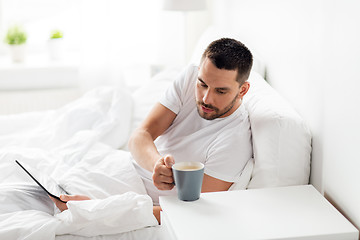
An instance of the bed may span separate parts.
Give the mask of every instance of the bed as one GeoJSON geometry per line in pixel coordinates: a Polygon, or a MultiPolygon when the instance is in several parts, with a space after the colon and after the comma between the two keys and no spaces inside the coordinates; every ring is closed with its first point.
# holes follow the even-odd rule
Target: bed
{"type": "MultiPolygon", "coordinates": [[[[145,85],[133,92],[109,86],[96,88],[64,106],[57,109],[0,116],[0,193],[7,191],[13,194],[0,196],[0,203],[11,203],[7,205],[2,204],[2,209],[9,209],[7,213],[0,214],[0,239],[167,239],[152,213],[152,203],[146,192],[141,180],[131,163],[131,159],[126,147],[127,141],[131,133],[141,122],[181,69],[166,69],[154,77],[145,85]],[[36,208],[39,198],[29,197],[26,202],[17,202],[17,192],[24,186],[34,192],[39,191],[28,176],[13,161],[18,159],[50,175],[67,191],[74,194],[86,194],[94,200],[68,203],[69,210],[61,213],[55,210],[55,215],[37,210],[25,210],[30,206],[36,208]],[[24,208],[17,208],[23,203],[24,208]]],[[[256,188],[308,184],[310,172],[311,134],[306,124],[296,112],[264,79],[264,66],[258,59],[249,79],[251,87],[243,102],[248,110],[252,130],[254,155],[252,160],[248,162],[237,182],[233,184],[230,190],[235,191],[256,188]]],[[[212,36],[208,35],[199,42],[198,49],[202,48],[212,36]]],[[[198,55],[192,59],[199,59],[198,55]]]]}

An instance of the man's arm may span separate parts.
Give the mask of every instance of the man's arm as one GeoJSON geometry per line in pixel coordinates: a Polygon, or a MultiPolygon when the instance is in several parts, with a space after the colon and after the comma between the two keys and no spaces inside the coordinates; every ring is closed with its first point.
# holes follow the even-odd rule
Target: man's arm
{"type": "Polygon", "coordinates": [[[206,174],[204,174],[202,187],[201,192],[212,192],[223,191],[227,191],[230,187],[232,184],[232,182],[226,182],[210,176],[206,174]]]}
{"type": "Polygon", "coordinates": [[[176,114],[164,106],[159,103],[157,103],[146,118],[139,128],[135,130],[130,139],[128,145],[130,152],[137,163],[143,168],[153,172],[153,178],[155,186],[162,190],[168,190],[172,188],[173,184],[171,166],[174,162],[173,156],[161,156],[155,147],[154,140],[168,129],[176,117],[176,114]]]}

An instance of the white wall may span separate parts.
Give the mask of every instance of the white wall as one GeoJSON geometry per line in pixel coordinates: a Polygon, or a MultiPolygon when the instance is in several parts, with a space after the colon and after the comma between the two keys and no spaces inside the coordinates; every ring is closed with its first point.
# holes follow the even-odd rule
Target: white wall
{"type": "Polygon", "coordinates": [[[359,93],[360,87],[360,2],[355,0],[339,1],[331,0],[333,1],[324,1],[325,19],[327,24],[325,25],[324,58],[324,84],[325,86],[324,109],[324,189],[325,195],[335,203],[355,223],[358,228],[360,227],[360,176],[359,172],[360,166],[360,110],[359,106],[360,102],[360,97],[359,93]]]}
{"type": "Polygon", "coordinates": [[[360,135],[360,109],[358,105],[360,98],[359,92],[360,68],[360,2],[355,0],[240,0],[214,0],[214,22],[221,28],[238,32],[242,37],[242,41],[260,54],[268,67],[268,80],[283,96],[287,98],[308,123],[313,135],[312,171],[311,183],[333,203],[358,229],[360,226],[360,188],[356,185],[360,184],[360,174],[357,173],[360,168],[360,150],[358,146],[360,135]]]}

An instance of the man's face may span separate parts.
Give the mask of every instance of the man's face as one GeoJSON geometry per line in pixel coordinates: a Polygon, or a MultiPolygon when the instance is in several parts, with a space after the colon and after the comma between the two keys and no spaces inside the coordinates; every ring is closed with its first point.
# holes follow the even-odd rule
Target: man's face
{"type": "Polygon", "coordinates": [[[240,106],[242,97],[243,97],[249,88],[249,84],[246,81],[240,88],[240,84],[236,80],[237,74],[237,70],[232,70],[218,69],[209,59],[205,58],[199,68],[198,78],[196,84],[196,102],[199,115],[203,118],[209,120],[226,117],[230,115],[240,106]]]}

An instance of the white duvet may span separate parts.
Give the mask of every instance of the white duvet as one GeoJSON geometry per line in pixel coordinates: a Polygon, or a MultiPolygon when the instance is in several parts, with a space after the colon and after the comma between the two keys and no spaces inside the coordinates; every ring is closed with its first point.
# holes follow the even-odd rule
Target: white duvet
{"type": "Polygon", "coordinates": [[[87,237],[103,235],[114,236],[118,234],[157,225],[157,221],[152,214],[152,201],[147,195],[144,187],[132,164],[129,153],[116,149],[126,144],[131,127],[132,101],[130,96],[127,92],[112,88],[103,88],[94,90],[78,100],[64,107],[57,110],[0,117],[0,201],[1,205],[0,224],[0,239],[55,239],[56,235],[87,237]],[[54,215],[43,211],[35,210],[22,210],[30,207],[40,208],[41,198],[28,194],[26,201],[20,201],[17,194],[27,189],[41,191],[23,171],[14,162],[15,158],[23,162],[51,175],[68,193],[86,195],[94,199],[88,201],[68,202],[68,210],[61,213],[55,211],[54,215]]]}

